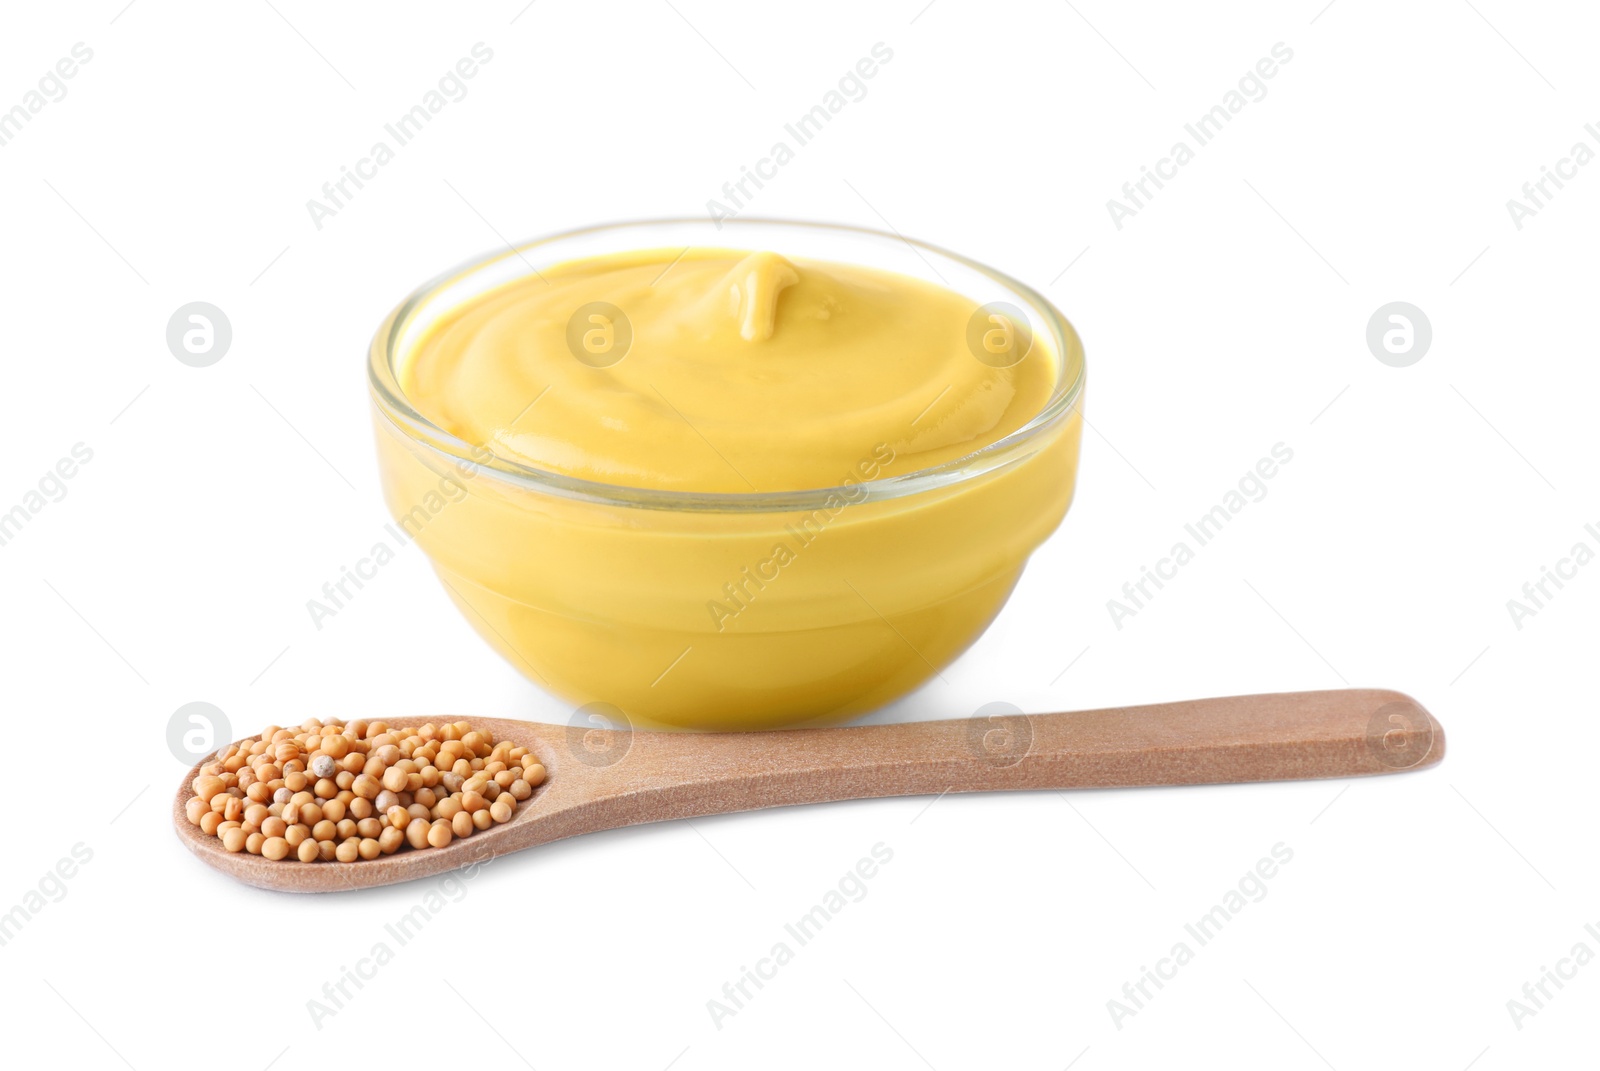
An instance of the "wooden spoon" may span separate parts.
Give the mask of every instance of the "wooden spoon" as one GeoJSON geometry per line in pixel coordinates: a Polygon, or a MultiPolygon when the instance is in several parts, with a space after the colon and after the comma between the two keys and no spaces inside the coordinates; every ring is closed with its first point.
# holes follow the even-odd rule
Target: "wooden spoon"
{"type": "Polygon", "coordinates": [[[1443,729],[1419,703],[1395,691],[1353,689],[1222,698],[1072,713],[1020,714],[873,726],[715,734],[610,731],[496,719],[473,719],[473,724],[534,751],[550,777],[509,821],[437,849],[403,850],[371,861],[302,863],[229,852],[187,820],[185,808],[199,763],[183,781],[171,811],[180,839],[204,862],[252,886],[290,892],[327,892],[378,886],[427,876],[571,836],[629,825],[778,806],[859,798],[1013,789],[1061,789],[1293,780],[1402,772],[1438,764],[1446,749],[1443,729]]]}

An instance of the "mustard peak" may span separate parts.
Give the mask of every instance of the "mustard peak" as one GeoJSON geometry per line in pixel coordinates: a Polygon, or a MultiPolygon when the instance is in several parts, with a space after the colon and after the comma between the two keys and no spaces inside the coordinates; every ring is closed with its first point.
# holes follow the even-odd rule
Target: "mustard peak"
{"type": "Polygon", "coordinates": [[[779,255],[769,252],[754,252],[738,262],[723,280],[728,289],[730,310],[739,323],[741,337],[749,342],[764,341],[772,337],[776,326],[778,299],[782,290],[799,282],[799,273],[791,262],[779,255]]]}

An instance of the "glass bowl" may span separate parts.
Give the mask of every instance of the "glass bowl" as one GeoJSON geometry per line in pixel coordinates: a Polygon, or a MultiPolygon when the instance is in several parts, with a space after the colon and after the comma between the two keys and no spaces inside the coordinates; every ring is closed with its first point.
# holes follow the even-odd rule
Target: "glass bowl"
{"type": "Polygon", "coordinates": [[[791,221],[682,219],[611,224],[543,238],[472,261],[421,286],[385,319],[372,342],[368,370],[383,492],[399,531],[422,547],[452,598],[484,639],[532,680],[577,706],[604,703],[637,727],[713,730],[767,729],[839,721],[862,714],[918,688],[976,640],[1003,606],[1034,549],[1059,525],[1073,497],[1082,425],[1083,349],[1074,329],[1042,295],[997,271],[935,247],[868,229],[791,221]],[[424,419],[401,390],[402,372],[430,325],[479,295],[554,264],[633,250],[694,248],[774,251],[786,256],[862,265],[938,283],[984,304],[1001,301],[1026,315],[1035,347],[1056,363],[1056,384],[1044,408],[1017,431],[968,455],[917,471],[828,488],[785,492],[691,493],[615,486],[533,468],[495,454],[494,443],[466,443],[424,419]]]}

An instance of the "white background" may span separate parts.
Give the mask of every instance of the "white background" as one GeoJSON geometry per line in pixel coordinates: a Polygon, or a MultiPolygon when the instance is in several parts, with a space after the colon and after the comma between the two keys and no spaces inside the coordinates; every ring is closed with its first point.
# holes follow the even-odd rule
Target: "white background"
{"type": "Polygon", "coordinates": [[[1505,205],[1600,122],[1592,10],[1490,1],[1178,4],[906,2],[814,4],[497,2],[462,6],[102,0],[13,11],[0,41],[0,106],[10,107],[80,40],[94,58],[0,153],[6,351],[0,511],[16,504],[80,441],[94,457],[0,554],[10,787],[1,911],[82,841],[94,857],[0,952],[0,1002],[8,1039],[77,1066],[266,1068],[372,1059],[419,1068],[470,1055],[505,1066],[1134,1068],[1210,1060],[1268,1068],[1504,1068],[1592,1063],[1600,965],[1588,965],[1519,1030],[1506,1004],[1581,941],[1600,954],[1600,873],[1594,838],[1596,564],[1517,629],[1505,605],[1597,524],[1594,305],[1600,166],[1588,166],[1519,230],[1505,205]],[[1381,685],[1415,694],[1449,729],[1449,758],[1428,773],[1345,782],[882,801],[734,816],[591,836],[497,862],[320,1031],[305,1007],[435,883],[307,900],[241,888],[187,856],[166,810],[182,769],[165,744],[168,717],[193,699],[220,705],[239,734],[310,716],[495,715],[564,722],[569,712],[488,651],[411,549],[319,633],[304,606],[383,526],[362,370],[368,337],[399,297],[442,268],[512,240],[613,219],[696,214],[880,40],[894,58],[750,206],[753,213],[884,226],[969,254],[1043,289],[1077,324],[1090,352],[1089,420],[1077,503],[988,634],[938,681],[873,720],[964,716],[994,699],[1039,712],[1275,690],[1381,685]],[[1105,605],[1280,441],[1295,459],[1140,615],[1115,628],[1105,605]],[[304,207],[480,40],[495,53],[468,88],[320,231],[304,207]],[[879,841],[895,853],[867,890],[737,1015],[715,1026],[706,1006],[879,841]],[[1105,206],[1280,41],[1294,59],[1143,211],[1115,228],[1105,206]],[[1295,855],[1254,902],[1120,1030],[1106,1007],[1279,841],[1295,855]],[[233,322],[233,348],[211,368],[182,366],[164,344],[168,316],[195,299],[218,304],[233,322]],[[1420,364],[1388,368],[1367,351],[1367,318],[1395,299],[1425,310],[1435,338],[1420,364]]]}

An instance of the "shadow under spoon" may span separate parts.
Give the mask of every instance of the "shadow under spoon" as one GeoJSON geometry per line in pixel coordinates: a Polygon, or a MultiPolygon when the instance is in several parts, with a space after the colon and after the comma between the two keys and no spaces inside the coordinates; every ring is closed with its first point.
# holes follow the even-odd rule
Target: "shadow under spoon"
{"type": "Polygon", "coordinates": [[[200,860],[249,885],[286,892],[337,892],[385,885],[432,875],[567,837],[630,825],[771,807],[862,798],[970,792],[1208,784],[1347,777],[1422,769],[1442,761],[1445,747],[1444,730],[1422,706],[1401,693],[1373,688],[1205,699],[1128,708],[835,728],[735,733],[611,732],[511,720],[473,718],[474,725],[535,752],[549,777],[508,821],[436,849],[410,850],[353,863],[274,861],[244,852],[232,853],[187,820],[185,808],[200,763],[190,770],[174,800],[172,815],[180,839],[200,860]]]}

